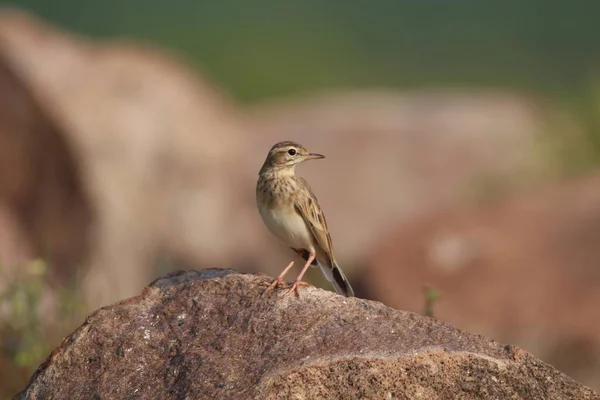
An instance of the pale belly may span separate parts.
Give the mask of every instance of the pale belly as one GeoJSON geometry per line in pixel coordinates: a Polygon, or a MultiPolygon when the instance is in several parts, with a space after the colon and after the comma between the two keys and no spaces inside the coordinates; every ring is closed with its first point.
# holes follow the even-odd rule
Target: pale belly
{"type": "Polygon", "coordinates": [[[272,234],[285,244],[296,249],[305,249],[311,252],[315,251],[312,235],[302,217],[294,212],[285,212],[282,208],[270,209],[260,206],[259,211],[264,222],[272,234]]]}

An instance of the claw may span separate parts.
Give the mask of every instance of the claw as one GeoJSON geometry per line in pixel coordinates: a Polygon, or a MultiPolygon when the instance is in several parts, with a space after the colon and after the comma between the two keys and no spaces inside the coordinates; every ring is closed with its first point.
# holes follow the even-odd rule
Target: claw
{"type": "Polygon", "coordinates": [[[268,286],[265,292],[267,292],[273,289],[281,287],[283,288],[287,288],[290,286],[284,282],[283,278],[292,267],[294,265],[294,261],[292,261],[276,279],[269,284],[266,283],[268,282],[262,282],[261,285],[268,286]]]}
{"type": "Polygon", "coordinates": [[[282,278],[277,278],[270,283],[266,282],[262,282],[261,285],[263,286],[267,286],[267,287],[264,292],[267,292],[277,288],[288,288],[291,286],[285,282],[282,278]]]}
{"type": "Polygon", "coordinates": [[[309,284],[298,280],[294,282],[294,283],[284,295],[283,297],[285,297],[293,293],[295,293],[296,297],[300,298],[300,290],[299,290],[301,286],[307,287],[312,286],[309,284]]]}

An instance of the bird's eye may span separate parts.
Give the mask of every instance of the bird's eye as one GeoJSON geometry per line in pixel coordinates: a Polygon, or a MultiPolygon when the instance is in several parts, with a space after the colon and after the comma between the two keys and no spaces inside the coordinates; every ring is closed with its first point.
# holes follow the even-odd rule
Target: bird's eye
{"type": "Polygon", "coordinates": [[[288,154],[292,156],[296,155],[296,150],[292,148],[288,150],[288,154]]]}

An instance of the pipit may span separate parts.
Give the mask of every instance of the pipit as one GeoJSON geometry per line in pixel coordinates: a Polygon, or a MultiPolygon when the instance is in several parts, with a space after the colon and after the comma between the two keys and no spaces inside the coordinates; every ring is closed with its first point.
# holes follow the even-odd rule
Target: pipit
{"type": "Polygon", "coordinates": [[[283,279],[294,264],[293,260],[270,285],[267,290],[278,287],[289,287],[287,294],[294,292],[299,296],[299,287],[306,284],[300,281],[310,265],[319,266],[328,281],[332,283],[337,293],[350,297],[355,296],[347,279],[335,260],[331,239],[323,212],[307,181],[295,175],[295,167],[300,163],[308,160],[325,158],[320,154],[310,153],[299,144],[287,140],[275,144],[270,150],[260,171],[256,189],[256,200],[261,217],[272,234],[302,257],[306,263],[292,286],[286,286],[283,279]]]}

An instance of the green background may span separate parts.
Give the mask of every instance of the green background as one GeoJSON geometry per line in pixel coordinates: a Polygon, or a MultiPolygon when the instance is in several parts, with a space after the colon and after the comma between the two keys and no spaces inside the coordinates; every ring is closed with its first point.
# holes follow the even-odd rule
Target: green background
{"type": "Polygon", "coordinates": [[[21,0],[7,3],[27,9],[60,26],[97,37],[124,37],[139,39],[163,46],[180,53],[240,101],[249,101],[334,87],[414,87],[465,86],[504,87],[568,98],[584,96],[600,65],[600,1],[530,0],[522,1],[447,0],[345,1],[288,0],[244,1],[153,0],[99,1],[63,0],[21,0]]]}

